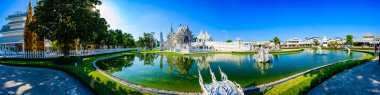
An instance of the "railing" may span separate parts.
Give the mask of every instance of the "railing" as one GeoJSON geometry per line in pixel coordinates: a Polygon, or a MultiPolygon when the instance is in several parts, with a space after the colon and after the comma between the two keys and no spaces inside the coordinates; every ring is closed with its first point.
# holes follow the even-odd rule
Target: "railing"
{"type": "MultiPolygon", "coordinates": [[[[54,58],[58,57],[63,56],[63,53],[56,51],[33,51],[19,52],[3,51],[0,53],[0,57],[5,58],[10,58],[27,59],[37,59],[50,58],[54,58]]],[[[103,49],[85,50],[73,50],[69,52],[69,56],[87,56],[96,55],[112,53],[120,52],[125,51],[131,50],[135,50],[138,48],[117,48],[113,49],[103,49]]]]}

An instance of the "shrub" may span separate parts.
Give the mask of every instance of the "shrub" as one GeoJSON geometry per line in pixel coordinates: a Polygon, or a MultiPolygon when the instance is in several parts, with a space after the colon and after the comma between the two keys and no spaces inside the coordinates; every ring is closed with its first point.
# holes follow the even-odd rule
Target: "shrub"
{"type": "Polygon", "coordinates": [[[68,58],[66,58],[62,56],[63,57],[58,57],[54,59],[53,63],[57,65],[75,65],[75,63],[80,64],[82,61],[81,57],[75,56],[71,56],[68,58]]]}

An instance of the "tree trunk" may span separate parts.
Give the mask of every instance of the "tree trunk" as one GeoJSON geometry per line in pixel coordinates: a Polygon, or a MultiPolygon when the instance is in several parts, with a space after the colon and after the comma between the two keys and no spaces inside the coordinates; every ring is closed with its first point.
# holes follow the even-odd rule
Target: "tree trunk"
{"type": "Polygon", "coordinates": [[[70,43],[69,42],[65,42],[63,45],[62,52],[65,58],[69,58],[70,48],[70,43]]]}

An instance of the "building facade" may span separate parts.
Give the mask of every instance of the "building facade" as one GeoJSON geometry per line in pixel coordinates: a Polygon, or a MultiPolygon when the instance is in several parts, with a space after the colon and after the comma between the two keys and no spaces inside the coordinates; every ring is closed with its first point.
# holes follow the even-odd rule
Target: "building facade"
{"type": "Polygon", "coordinates": [[[3,50],[19,51],[23,51],[24,49],[24,32],[25,24],[27,13],[19,12],[17,12],[13,14],[6,17],[6,21],[9,22],[5,25],[3,25],[0,31],[0,49],[3,50]]]}
{"type": "Polygon", "coordinates": [[[42,51],[46,48],[44,44],[48,41],[45,42],[43,38],[38,38],[37,34],[33,31],[31,31],[25,26],[37,20],[32,18],[33,15],[32,4],[31,0],[29,2],[29,4],[28,9],[26,13],[22,12],[17,12],[13,14],[6,17],[7,24],[2,26],[1,30],[0,31],[0,50],[3,51],[12,51],[16,52],[23,51],[42,51]]]}
{"type": "Polygon", "coordinates": [[[354,40],[354,46],[365,46],[372,47],[372,46],[380,44],[380,34],[375,37],[375,36],[369,33],[365,33],[367,34],[364,34],[363,38],[359,38],[354,40]]]}

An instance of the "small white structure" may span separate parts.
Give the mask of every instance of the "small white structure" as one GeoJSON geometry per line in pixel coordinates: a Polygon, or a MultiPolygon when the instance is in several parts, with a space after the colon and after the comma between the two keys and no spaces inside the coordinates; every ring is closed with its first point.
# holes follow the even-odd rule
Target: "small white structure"
{"type": "Polygon", "coordinates": [[[328,47],[328,38],[327,40],[326,36],[324,36],[321,42],[322,46],[324,47],[328,47]]]}
{"type": "Polygon", "coordinates": [[[350,48],[348,44],[347,46],[346,44],[345,49],[347,52],[350,52],[350,48]]]}
{"type": "Polygon", "coordinates": [[[229,81],[227,75],[219,68],[220,72],[222,81],[217,81],[214,74],[211,69],[212,68],[208,68],[210,69],[210,73],[212,78],[212,83],[208,84],[204,84],[202,76],[200,71],[198,68],[199,78],[199,82],[202,89],[204,95],[244,95],[243,89],[242,89],[240,85],[235,82],[229,81]]]}
{"type": "Polygon", "coordinates": [[[269,60],[273,57],[269,54],[269,49],[267,48],[260,47],[260,48],[257,53],[255,58],[256,62],[261,63],[267,63],[271,61],[269,60]]]}

